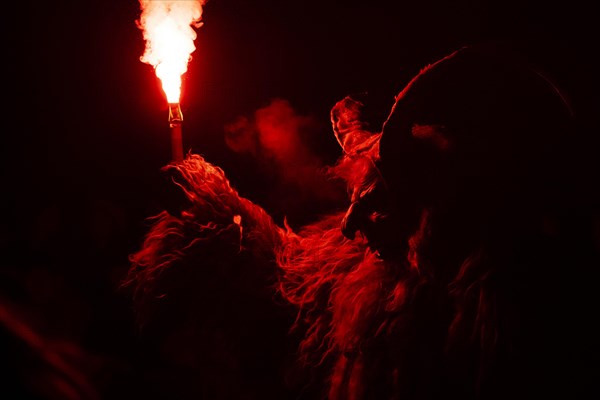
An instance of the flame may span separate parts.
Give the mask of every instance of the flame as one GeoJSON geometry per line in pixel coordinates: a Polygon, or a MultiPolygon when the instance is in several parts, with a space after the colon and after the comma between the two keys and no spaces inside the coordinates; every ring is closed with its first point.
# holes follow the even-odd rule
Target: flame
{"type": "Polygon", "coordinates": [[[143,34],[146,44],[145,51],[140,60],[154,67],[157,76],[161,81],[163,90],[169,103],[180,103],[182,75],[187,71],[187,65],[195,48],[194,42],[197,36],[194,28],[201,27],[202,7],[207,0],[140,0],[141,14],[137,23],[143,34]]]}

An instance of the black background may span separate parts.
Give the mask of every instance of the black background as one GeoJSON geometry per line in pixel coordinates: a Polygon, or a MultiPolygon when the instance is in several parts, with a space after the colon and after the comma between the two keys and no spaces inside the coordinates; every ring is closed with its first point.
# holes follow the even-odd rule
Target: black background
{"type": "MultiPolygon", "coordinates": [[[[160,169],[170,158],[166,103],[152,67],[139,61],[145,44],[135,21],[140,15],[137,1],[79,1],[23,2],[4,11],[2,157],[2,200],[0,296],[19,316],[48,338],[76,343],[86,351],[109,359],[126,370],[140,361],[129,296],[117,287],[128,268],[128,255],[137,249],[147,228],[146,218],[162,210],[160,169]]],[[[310,150],[326,163],[332,163],[340,153],[329,127],[329,110],[336,101],[358,90],[392,97],[420,68],[462,45],[491,40],[506,40],[516,43],[528,59],[541,65],[564,88],[591,136],[596,129],[598,105],[595,13],[590,2],[466,1],[343,1],[211,0],[204,6],[204,26],[198,29],[195,52],[183,81],[184,147],[223,167],[236,188],[279,218],[285,215],[298,224],[313,216],[301,213],[319,209],[312,202],[290,210],[269,196],[273,182],[253,160],[231,151],[224,142],[224,126],[240,115],[250,115],[276,98],[286,99],[300,115],[311,115],[323,126],[307,139],[310,150]]]]}

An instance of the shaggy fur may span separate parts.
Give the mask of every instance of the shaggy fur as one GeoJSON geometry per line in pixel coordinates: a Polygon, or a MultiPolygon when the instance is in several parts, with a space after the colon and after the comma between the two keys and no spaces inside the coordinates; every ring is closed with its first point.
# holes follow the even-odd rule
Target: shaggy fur
{"type": "Polygon", "coordinates": [[[234,269],[264,269],[250,272],[272,276],[274,271],[275,249],[280,246],[286,234],[285,230],[279,228],[262,208],[243,198],[233,189],[221,169],[208,163],[200,155],[191,155],[180,164],[170,164],[165,168],[173,177],[173,181],[185,194],[191,206],[178,215],[172,215],[165,211],[150,219],[152,226],[140,250],[131,256],[132,267],[125,285],[133,285],[136,308],[143,323],[154,307],[153,303],[168,295],[173,295],[171,284],[177,285],[164,275],[178,274],[186,281],[186,273],[172,270],[180,268],[199,270],[209,276],[216,274],[228,279],[235,276],[234,269]]]}
{"type": "MultiPolygon", "coordinates": [[[[423,207],[399,257],[381,257],[362,236],[354,238],[360,218],[378,218],[382,215],[354,212],[372,197],[381,200],[386,188],[378,167],[381,136],[360,123],[360,103],[346,98],[332,109],[332,124],[345,153],[330,172],[348,183],[350,206],[348,213],[334,213],[295,232],[289,226],[279,227],[261,207],[239,196],[222,171],[196,154],[166,168],[186,197],[189,205],[179,213],[164,212],[154,218],[141,249],[131,257],[132,266],[126,285],[133,287],[135,303],[142,325],[156,320],[155,326],[167,331],[183,325],[193,333],[186,346],[173,353],[203,354],[189,363],[194,373],[214,374],[200,384],[215,386],[209,398],[327,398],[331,400],[372,399],[483,399],[532,398],[552,394],[571,395],[590,386],[586,368],[580,368],[592,330],[581,316],[587,314],[591,290],[576,290],[578,276],[588,273],[586,257],[596,257],[579,226],[562,224],[576,221],[570,216],[542,209],[537,202],[521,202],[522,186],[515,190],[515,203],[493,198],[482,204],[469,198],[479,187],[453,198],[452,208],[440,214],[435,207],[423,207]],[[289,387],[273,389],[283,378],[281,369],[288,369],[301,378],[287,376],[289,387]],[[268,350],[274,365],[256,369],[257,359],[264,359],[268,350]],[[253,380],[264,379],[263,385],[255,386],[243,375],[256,370],[253,380]],[[544,220],[554,224],[556,229],[544,229],[544,220]],[[289,349],[287,340],[294,341],[298,352],[289,349]],[[570,364],[562,363],[560,356],[575,360],[570,364]],[[242,387],[236,394],[230,391],[235,385],[242,387]],[[475,215],[473,205],[484,211],[475,215]]],[[[392,247],[403,245],[390,233],[392,247]]],[[[432,134],[422,131],[414,136],[432,134]]]]}
{"type": "MultiPolygon", "coordinates": [[[[414,390],[411,377],[428,364],[441,358],[445,325],[428,330],[444,306],[444,289],[437,293],[428,278],[420,274],[414,261],[403,268],[386,263],[369,250],[364,239],[348,240],[339,229],[344,214],[332,215],[297,232],[276,226],[263,209],[238,195],[220,170],[196,155],[191,155],[183,163],[166,167],[174,170],[174,181],[185,193],[192,206],[177,216],[164,212],[151,220],[153,224],[141,249],[131,257],[132,267],[127,284],[133,286],[137,310],[142,324],[152,321],[165,321],[161,314],[171,315],[175,307],[191,309],[187,314],[175,313],[181,319],[193,318],[192,313],[201,315],[203,324],[213,325],[210,320],[216,300],[230,305],[231,299],[246,301],[254,297],[270,298],[268,292],[274,288],[285,301],[297,308],[293,332],[302,332],[298,352],[298,361],[306,367],[324,367],[321,385],[328,383],[328,399],[361,398],[414,390]],[[426,355],[412,346],[421,341],[423,336],[440,336],[433,342],[427,341],[426,355]],[[423,313],[432,320],[423,321],[423,313]]],[[[347,169],[347,159],[338,165],[341,170],[347,169]]],[[[167,317],[173,330],[178,323],[167,317]]],[[[412,241],[416,246],[421,232],[412,241]]],[[[253,314],[258,311],[245,309],[253,314]]]]}

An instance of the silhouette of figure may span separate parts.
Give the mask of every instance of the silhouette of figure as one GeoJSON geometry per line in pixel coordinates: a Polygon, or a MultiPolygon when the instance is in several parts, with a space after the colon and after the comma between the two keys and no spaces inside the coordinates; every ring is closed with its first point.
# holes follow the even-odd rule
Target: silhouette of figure
{"type": "Polygon", "coordinates": [[[155,218],[141,249],[131,256],[132,267],[125,283],[132,287],[140,322],[154,333],[170,364],[186,367],[179,386],[213,398],[435,399],[446,398],[477,399],[537,398],[553,394],[575,398],[590,398],[598,372],[593,279],[599,264],[593,224],[596,200],[589,196],[592,175],[575,115],[563,93],[544,73],[498,46],[466,46],[423,68],[397,96],[380,130],[369,118],[369,96],[347,96],[331,109],[332,127],[343,153],[330,172],[347,183],[350,207],[297,230],[278,226],[261,207],[238,195],[221,170],[195,154],[164,168],[185,196],[181,211],[163,212],[155,218]]]}

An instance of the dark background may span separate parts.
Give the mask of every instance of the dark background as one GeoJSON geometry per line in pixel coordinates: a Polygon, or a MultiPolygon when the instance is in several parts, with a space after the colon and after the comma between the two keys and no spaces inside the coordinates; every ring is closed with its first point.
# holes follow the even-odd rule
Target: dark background
{"type": "MultiPolygon", "coordinates": [[[[167,106],[152,67],[139,61],[145,44],[135,21],[140,15],[136,0],[25,2],[4,12],[2,175],[2,222],[0,226],[0,300],[6,309],[52,343],[72,347],[96,361],[101,378],[98,386],[107,393],[135,391],[145,379],[136,366],[144,363],[144,349],[138,339],[128,292],[118,288],[128,268],[128,256],[138,248],[148,227],[147,218],[163,210],[164,188],[160,168],[170,160],[167,106]]],[[[540,65],[565,90],[590,138],[596,132],[598,103],[596,25],[591,2],[469,1],[349,1],[211,0],[204,6],[204,26],[197,30],[196,48],[183,84],[184,147],[223,168],[239,192],[262,205],[279,220],[285,216],[298,226],[323,210],[316,198],[305,196],[291,207],[271,195],[282,183],[254,158],[233,152],[225,143],[224,127],[240,116],[252,114],[276,98],[287,100],[299,115],[311,116],[318,125],[303,138],[308,149],[324,164],[333,163],[340,151],[329,127],[329,111],[336,101],[353,92],[367,91],[389,100],[423,66],[465,44],[494,40],[513,42],[529,60],[540,65]]]]}

